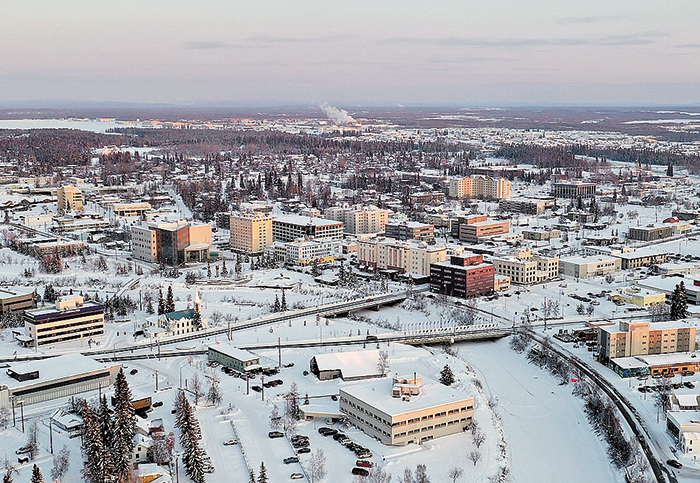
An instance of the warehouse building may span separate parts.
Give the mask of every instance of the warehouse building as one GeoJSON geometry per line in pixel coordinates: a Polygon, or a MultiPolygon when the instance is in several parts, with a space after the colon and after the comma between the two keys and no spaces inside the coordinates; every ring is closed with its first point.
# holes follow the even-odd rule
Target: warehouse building
{"type": "Polygon", "coordinates": [[[15,407],[20,404],[28,405],[108,387],[113,384],[122,365],[105,365],[85,356],[78,354],[70,354],[41,360],[10,363],[9,368],[6,372],[0,372],[0,409],[15,407]]]}

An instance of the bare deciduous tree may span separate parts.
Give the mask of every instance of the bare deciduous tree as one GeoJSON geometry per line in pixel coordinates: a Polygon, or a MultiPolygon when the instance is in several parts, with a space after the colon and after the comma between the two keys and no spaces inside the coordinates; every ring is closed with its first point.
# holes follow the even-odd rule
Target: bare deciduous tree
{"type": "Polygon", "coordinates": [[[475,449],[468,454],[468,459],[472,462],[474,466],[480,461],[481,457],[481,453],[477,450],[475,449]]]}

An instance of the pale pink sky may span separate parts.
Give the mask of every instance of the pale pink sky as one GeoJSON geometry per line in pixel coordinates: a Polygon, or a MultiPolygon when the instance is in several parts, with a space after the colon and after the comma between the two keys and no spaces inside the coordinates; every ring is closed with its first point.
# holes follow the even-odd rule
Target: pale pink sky
{"type": "Polygon", "coordinates": [[[33,100],[53,100],[186,103],[225,102],[247,105],[340,103],[345,104],[579,104],[700,104],[700,0],[650,1],[515,1],[511,0],[399,1],[221,0],[199,1],[161,0],[65,0],[59,1],[9,0],[3,3],[0,26],[0,104],[33,100]]]}

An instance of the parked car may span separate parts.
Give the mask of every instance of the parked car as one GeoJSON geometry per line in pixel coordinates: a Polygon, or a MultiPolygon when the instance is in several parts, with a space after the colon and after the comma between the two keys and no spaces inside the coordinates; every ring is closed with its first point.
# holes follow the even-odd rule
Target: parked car
{"type": "Polygon", "coordinates": [[[251,386],[251,389],[256,392],[261,392],[263,388],[257,385],[253,385],[255,386],[251,386]]]}
{"type": "Polygon", "coordinates": [[[304,477],[305,476],[301,473],[292,473],[290,477],[292,479],[303,479],[304,477]]]}
{"type": "Polygon", "coordinates": [[[29,462],[29,458],[28,456],[26,457],[19,457],[18,459],[18,463],[22,464],[27,463],[29,462]]]}
{"type": "Polygon", "coordinates": [[[359,458],[365,459],[370,458],[372,457],[372,453],[369,451],[365,450],[364,452],[356,452],[356,456],[359,458]]]}
{"type": "Polygon", "coordinates": [[[354,475],[363,476],[367,476],[369,475],[369,471],[368,470],[364,468],[354,467],[351,472],[354,475]]]}
{"type": "Polygon", "coordinates": [[[228,440],[223,443],[225,445],[223,446],[236,445],[239,443],[238,440],[234,439],[229,439],[231,440],[228,440]]]}
{"type": "Polygon", "coordinates": [[[304,446],[297,449],[297,454],[311,453],[311,449],[307,446],[304,446]]]}
{"type": "Polygon", "coordinates": [[[163,402],[161,401],[157,401],[153,402],[152,406],[155,407],[159,407],[163,406],[163,402]]]}
{"type": "Polygon", "coordinates": [[[324,436],[331,436],[336,435],[338,431],[335,429],[326,427],[322,427],[318,429],[318,433],[323,435],[324,436]]]}
{"type": "Polygon", "coordinates": [[[295,456],[291,457],[287,457],[282,461],[286,464],[298,463],[299,462],[299,458],[295,456]]]}
{"type": "Polygon", "coordinates": [[[373,462],[365,460],[357,460],[356,462],[356,466],[370,468],[374,466],[373,462]]]}
{"type": "Polygon", "coordinates": [[[134,375],[138,373],[138,370],[137,369],[133,369],[130,371],[130,375],[134,375]]]}
{"type": "Polygon", "coordinates": [[[668,465],[678,469],[679,467],[680,469],[683,465],[678,461],[674,459],[670,459],[665,462],[668,464],[668,465]]]}
{"type": "Polygon", "coordinates": [[[268,437],[272,439],[279,438],[283,438],[284,436],[285,435],[281,432],[277,431],[273,431],[268,433],[268,437]]]}

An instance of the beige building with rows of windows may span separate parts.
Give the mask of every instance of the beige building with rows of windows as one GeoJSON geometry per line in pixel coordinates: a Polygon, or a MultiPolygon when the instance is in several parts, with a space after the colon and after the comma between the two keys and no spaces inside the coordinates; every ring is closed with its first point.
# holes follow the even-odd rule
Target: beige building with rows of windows
{"type": "Polygon", "coordinates": [[[377,237],[358,241],[358,263],[367,267],[383,270],[395,270],[399,272],[423,276],[430,276],[430,265],[434,263],[443,262],[447,260],[447,248],[443,245],[431,245],[425,242],[413,241],[400,241],[392,238],[377,237]]]}
{"type": "Polygon", "coordinates": [[[58,189],[57,194],[58,213],[63,214],[71,210],[79,212],[83,211],[84,201],[83,192],[80,190],[72,186],[64,186],[58,189]]]}
{"type": "Polygon", "coordinates": [[[28,310],[24,312],[25,335],[30,338],[33,346],[39,346],[53,344],[77,339],[86,340],[91,337],[104,334],[104,306],[94,302],[84,302],[83,296],[65,296],[56,301],[55,306],[28,310]]]}
{"type": "Polygon", "coordinates": [[[387,223],[389,218],[393,213],[392,211],[379,208],[375,206],[365,207],[356,206],[347,208],[341,207],[331,207],[324,210],[324,215],[329,219],[343,222],[345,234],[371,234],[384,232],[387,223]]]}
{"type": "Polygon", "coordinates": [[[405,445],[411,443],[419,444],[436,438],[462,432],[472,419],[474,411],[474,398],[466,397],[454,388],[442,385],[434,381],[424,385],[422,379],[415,377],[411,379],[384,379],[371,383],[366,381],[349,384],[340,388],[340,412],[346,415],[351,423],[386,445],[405,445]]]}
{"type": "Polygon", "coordinates": [[[112,210],[116,216],[127,217],[139,216],[143,217],[148,212],[152,211],[152,206],[148,203],[134,203],[116,204],[112,206],[112,210]]]}
{"type": "Polygon", "coordinates": [[[511,182],[503,178],[493,178],[482,175],[475,175],[450,180],[449,191],[449,196],[452,198],[462,199],[466,197],[477,198],[487,198],[498,199],[509,198],[511,195],[511,182]]]}
{"type": "Polygon", "coordinates": [[[598,327],[598,342],[600,349],[600,359],[603,363],[613,358],[655,354],[661,354],[679,352],[694,352],[696,345],[695,341],[697,333],[697,328],[679,321],[654,323],[646,322],[629,322],[621,321],[617,327],[613,325],[598,327]]]}
{"type": "Polygon", "coordinates": [[[251,212],[231,214],[230,219],[230,244],[233,251],[249,254],[255,254],[263,252],[265,248],[273,243],[272,217],[263,212],[251,212]]]}
{"type": "Polygon", "coordinates": [[[559,257],[546,257],[533,254],[530,250],[525,249],[518,252],[513,256],[501,257],[493,257],[491,260],[494,265],[496,274],[510,277],[512,283],[526,285],[540,283],[558,278],[559,274],[559,257]]]}

